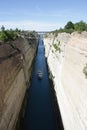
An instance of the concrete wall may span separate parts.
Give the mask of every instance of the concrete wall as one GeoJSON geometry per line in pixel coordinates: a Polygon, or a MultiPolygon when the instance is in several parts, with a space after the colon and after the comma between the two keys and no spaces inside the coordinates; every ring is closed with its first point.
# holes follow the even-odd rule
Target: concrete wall
{"type": "Polygon", "coordinates": [[[74,33],[70,35],[65,33],[59,34],[58,35],[55,39],[51,33],[47,38],[44,38],[45,50],[46,55],[48,64],[51,72],[53,74],[53,78],[56,94],[59,105],[62,118],[64,127],[65,130],[87,130],[87,88],[87,80],[84,75],[83,70],[84,67],[87,62],[87,33],[85,32],[81,33],[83,34],[74,33]],[[56,52],[55,49],[52,44],[57,43],[59,40],[61,44],[61,52],[60,54],[57,50],[56,52]]]}

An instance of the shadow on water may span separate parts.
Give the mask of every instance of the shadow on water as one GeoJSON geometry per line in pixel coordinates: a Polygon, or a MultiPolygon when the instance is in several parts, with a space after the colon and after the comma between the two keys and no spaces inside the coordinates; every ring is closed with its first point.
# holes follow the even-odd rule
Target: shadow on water
{"type": "Polygon", "coordinates": [[[44,54],[44,48],[42,38],[40,38],[39,41],[38,49],[36,58],[35,59],[35,63],[31,81],[31,84],[28,91],[28,98],[27,105],[26,109],[25,116],[22,127],[23,129],[20,130],[63,130],[63,127],[60,112],[59,114],[59,109],[57,105],[57,101],[55,104],[56,99],[54,90],[52,86],[53,85],[51,79],[49,83],[48,74],[48,70],[45,57],[44,54]],[[38,70],[41,70],[43,74],[42,80],[38,79],[38,74],[37,76],[38,70]],[[58,122],[61,125],[57,126],[58,122]],[[51,84],[51,88],[50,86],[51,84]],[[58,117],[57,115],[58,113],[58,117]]]}

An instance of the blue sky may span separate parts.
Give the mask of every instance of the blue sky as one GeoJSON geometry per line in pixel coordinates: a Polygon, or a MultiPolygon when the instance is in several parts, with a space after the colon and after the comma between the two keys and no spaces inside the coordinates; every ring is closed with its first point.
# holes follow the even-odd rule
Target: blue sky
{"type": "Polygon", "coordinates": [[[13,29],[17,27],[17,28],[22,29],[29,30],[44,31],[54,30],[64,26],[68,21],[77,22],[81,20],[85,21],[86,23],[87,19],[87,0],[1,0],[0,3],[0,28],[3,24],[6,28],[13,28],[13,29]]]}

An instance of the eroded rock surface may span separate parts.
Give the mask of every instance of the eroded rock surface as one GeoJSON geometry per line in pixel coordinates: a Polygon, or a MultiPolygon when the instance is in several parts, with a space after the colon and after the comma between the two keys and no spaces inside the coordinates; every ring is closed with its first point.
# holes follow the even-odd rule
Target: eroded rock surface
{"type": "Polygon", "coordinates": [[[0,46],[0,130],[14,130],[16,125],[21,107],[25,94],[25,93],[27,89],[27,83],[31,82],[30,81],[30,78],[31,74],[33,61],[36,53],[37,45],[37,39],[36,41],[31,39],[31,40],[24,38],[20,37],[15,40],[15,41],[8,43],[1,43],[0,46]]]}
{"type": "Polygon", "coordinates": [[[86,130],[87,128],[87,86],[87,79],[84,73],[83,72],[84,66],[86,65],[87,61],[87,32],[83,32],[80,34],[76,32],[75,32],[70,35],[71,34],[62,33],[57,35],[59,36],[56,37],[52,34],[48,34],[48,37],[44,38],[45,50],[45,54],[47,58],[48,65],[53,76],[53,78],[56,94],[59,105],[63,123],[65,130],[86,130]],[[59,54],[59,51],[54,48],[53,44],[58,44],[59,41],[60,43],[60,47],[61,51],[59,54]]]}

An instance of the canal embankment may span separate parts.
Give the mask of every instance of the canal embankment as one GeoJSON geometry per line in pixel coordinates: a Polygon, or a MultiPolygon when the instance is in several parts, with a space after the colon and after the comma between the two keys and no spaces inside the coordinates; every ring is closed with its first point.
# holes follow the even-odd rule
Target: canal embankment
{"type": "Polygon", "coordinates": [[[6,43],[0,43],[0,130],[16,130],[14,129],[20,127],[20,123],[16,123],[19,122],[20,122],[21,114],[25,113],[25,109],[27,96],[27,90],[29,86],[28,85],[30,84],[31,76],[33,65],[33,61],[35,57],[37,49],[38,41],[38,39],[34,37],[34,39],[28,39],[23,33],[21,37],[20,35],[15,41],[11,41],[11,45],[6,43]],[[22,107],[24,108],[21,108],[22,107]]]}
{"type": "Polygon", "coordinates": [[[56,94],[55,87],[53,79],[53,76],[51,72],[49,67],[48,66],[47,64],[48,71],[49,81],[50,88],[50,92],[52,99],[52,104],[55,117],[56,125],[57,130],[64,130],[64,128],[63,124],[60,110],[57,98],[56,94]]]}
{"type": "Polygon", "coordinates": [[[47,63],[50,70],[52,74],[54,86],[55,93],[57,98],[57,101],[59,105],[59,109],[60,111],[63,124],[65,130],[86,130],[87,125],[86,120],[87,122],[86,113],[86,109],[87,107],[86,102],[87,88],[86,90],[87,82],[86,72],[87,54],[87,32],[85,32],[79,33],[75,32],[71,34],[63,33],[61,33],[57,35],[51,33],[47,35],[46,36],[44,39],[45,51],[45,55],[47,58],[47,63]]]}

